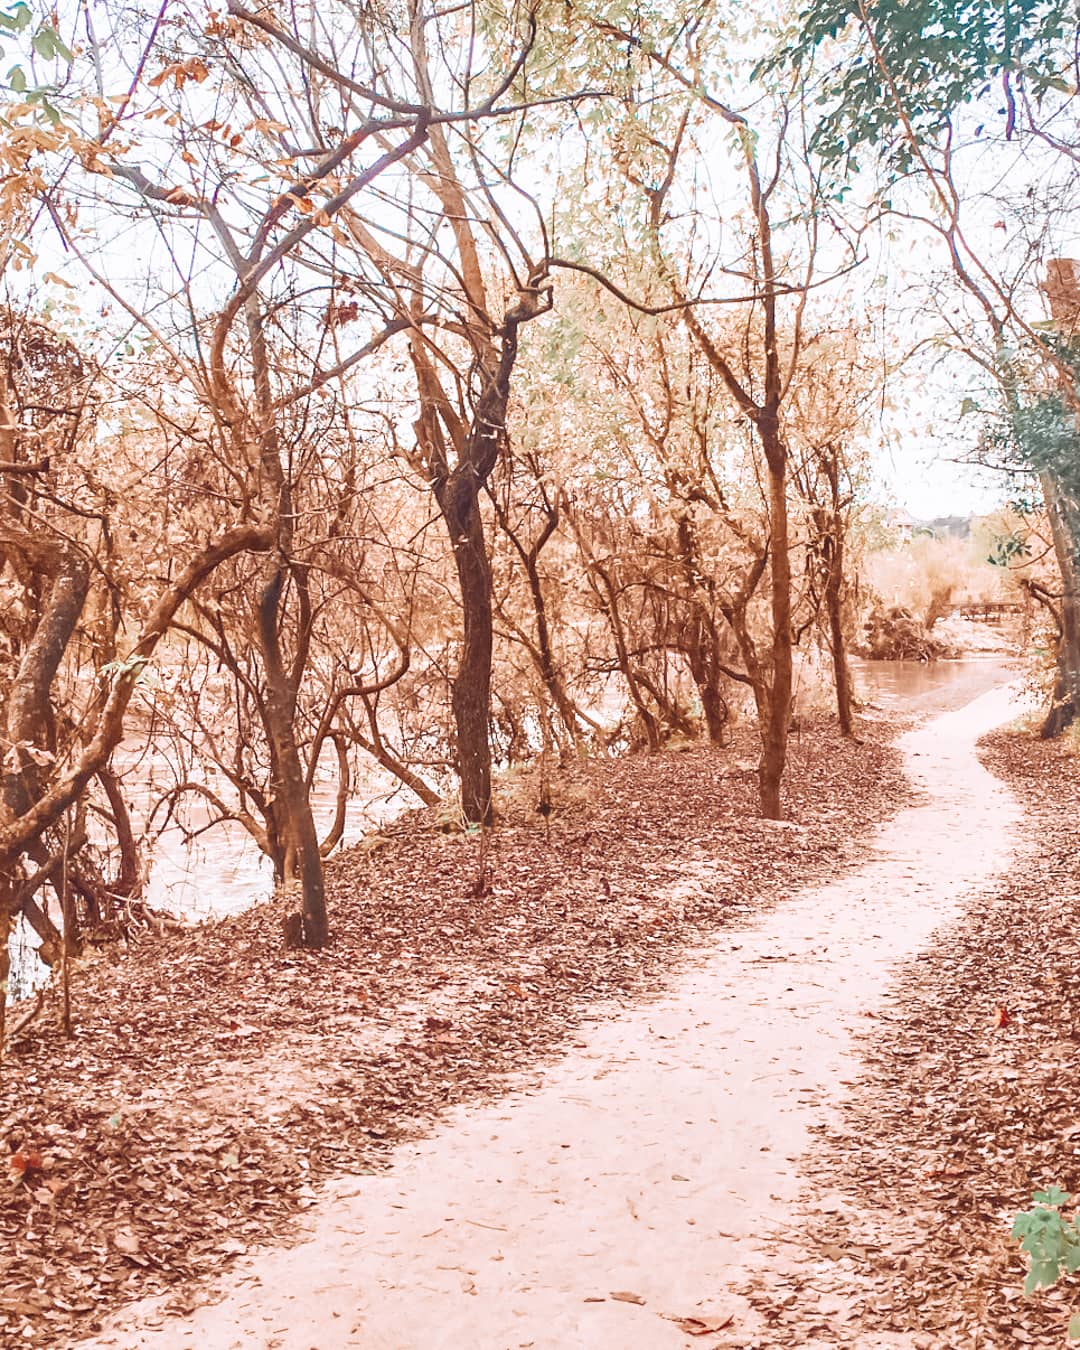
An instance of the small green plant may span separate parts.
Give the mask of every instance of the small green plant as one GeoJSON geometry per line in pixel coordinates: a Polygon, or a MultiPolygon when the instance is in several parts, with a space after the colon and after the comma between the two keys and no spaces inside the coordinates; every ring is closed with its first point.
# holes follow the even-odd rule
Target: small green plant
{"type": "MultiPolygon", "coordinates": [[[[1033,1209],[1016,1215],[1011,1232],[1012,1238],[1020,1240],[1021,1250],[1030,1257],[1030,1265],[1024,1286],[1025,1295],[1054,1286],[1064,1273],[1071,1274],[1080,1269],[1080,1228],[1075,1210],[1070,1217],[1061,1211],[1070,1203],[1071,1195],[1055,1186],[1033,1194],[1033,1209]]],[[[1072,1314],[1068,1329],[1070,1339],[1080,1340],[1080,1314],[1072,1314]]]]}

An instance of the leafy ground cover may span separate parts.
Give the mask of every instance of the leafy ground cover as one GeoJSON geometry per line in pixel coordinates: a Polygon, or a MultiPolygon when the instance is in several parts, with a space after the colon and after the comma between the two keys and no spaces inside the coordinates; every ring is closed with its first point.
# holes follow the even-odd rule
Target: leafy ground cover
{"type": "Polygon", "coordinates": [[[823,724],[794,739],[787,792],[790,824],[759,821],[751,734],[721,753],[707,749],[576,765],[554,783],[554,812],[545,820],[537,813],[538,783],[521,781],[483,860],[479,838],[441,832],[437,812],[409,817],[371,844],[343,854],[329,870],[334,944],[320,954],[282,950],[283,898],[222,923],[146,940],[126,952],[101,956],[78,971],[75,982],[76,1038],[64,1040],[52,1004],[9,1053],[0,1094],[0,1139],[7,1144],[9,1177],[0,1195],[0,1343],[57,1347],[97,1328],[103,1314],[130,1299],[172,1288],[179,1302],[252,1245],[291,1236],[323,1177],[383,1165],[396,1140],[424,1130],[447,1106],[506,1088],[506,1075],[570,1043],[582,1017],[607,1014],[664,982],[684,952],[722,925],[855,861],[867,828],[905,803],[909,794],[884,724],[866,724],[861,744],[845,743],[823,724]]]}
{"type": "Polygon", "coordinates": [[[1010,1231],[1014,1214],[1029,1207],[1033,1192],[1056,1183],[1068,1191],[1080,1190],[1080,1113],[1077,1102],[1077,1068],[1080,1063],[1080,935],[1076,921],[1080,899],[1080,762],[1067,744],[1038,742],[1026,734],[999,732],[984,739],[979,749],[985,766],[1008,783],[1026,808],[1025,845],[994,893],[978,896],[961,922],[942,931],[931,950],[907,966],[883,1013],[867,1020],[863,1071],[838,1121],[822,1130],[802,1208],[776,1247],[800,1253],[780,1277],[757,1278],[750,1296],[780,1344],[951,1347],[1061,1346],[1079,1294],[1068,1286],[1024,1297],[1025,1267],[1010,1231]]]}

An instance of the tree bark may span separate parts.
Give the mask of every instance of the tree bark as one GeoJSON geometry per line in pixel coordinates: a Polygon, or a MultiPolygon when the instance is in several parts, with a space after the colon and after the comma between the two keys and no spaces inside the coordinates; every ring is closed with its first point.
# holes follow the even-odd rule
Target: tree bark
{"type": "Polygon", "coordinates": [[[13,903],[12,888],[4,872],[0,869],[0,1081],[2,1081],[2,1068],[5,1040],[7,1007],[11,966],[9,945],[13,924],[13,903]]]}
{"type": "MultiPolygon", "coordinates": [[[[1062,594],[1060,608],[1061,634],[1059,639],[1053,703],[1041,729],[1043,739],[1052,738],[1069,726],[1080,713],[1080,506],[1054,474],[1043,472],[1040,479],[1050,521],[1054,549],[1062,580],[1062,594]]],[[[1080,314],[1080,264],[1069,258],[1054,258],[1048,263],[1046,279],[1042,288],[1047,296],[1054,321],[1061,335],[1071,337],[1075,335],[1080,314]]]]}
{"type": "Polygon", "coordinates": [[[451,539],[463,610],[463,647],[452,690],[452,707],[455,721],[462,810],[466,822],[490,825],[493,821],[489,727],[491,695],[491,670],[493,643],[492,579],[479,501],[479,480],[469,475],[456,472],[436,494],[451,539]]]}
{"type": "Polygon", "coordinates": [[[448,405],[426,352],[414,343],[413,358],[421,394],[421,417],[416,427],[426,456],[433,492],[449,533],[459,582],[463,613],[463,648],[452,690],[452,708],[455,721],[462,810],[466,823],[490,825],[494,818],[491,785],[490,711],[493,638],[492,580],[479,497],[507,442],[506,421],[511,376],[518,354],[518,327],[550,307],[548,293],[535,280],[506,315],[498,334],[502,342],[496,359],[482,371],[483,382],[463,436],[460,420],[447,412],[448,405]],[[458,463],[449,467],[440,420],[451,416],[458,463]]]}
{"type": "Polygon", "coordinates": [[[11,821],[0,820],[0,874],[78,798],[89,781],[105,764],[122,737],[124,718],[138,675],[169,627],[177,610],[199,585],[220,563],[242,551],[265,551],[271,544],[266,530],[255,526],[241,526],[229,531],[195,557],[160,596],[133,651],[117,673],[109,691],[95,711],[95,731],[73,767],[63,778],[53,782],[29,808],[11,821]]]}
{"type": "Polygon", "coordinates": [[[683,642],[692,675],[700,697],[708,738],[715,744],[723,744],[728,717],[728,708],[722,692],[722,681],[720,636],[710,607],[714,599],[713,587],[706,583],[700,560],[696,531],[689,517],[684,514],[679,517],[677,531],[680,564],[686,585],[691,616],[683,642]],[[700,597],[703,591],[709,597],[710,605],[706,605],[700,597]]]}
{"type": "Polygon", "coordinates": [[[823,541],[826,565],[824,595],[829,636],[829,644],[834,673],[834,683],[838,718],[841,734],[847,737],[853,736],[852,689],[843,622],[843,537],[834,521],[833,528],[823,541]]]}
{"type": "Polygon", "coordinates": [[[699,611],[687,629],[686,648],[690,668],[701,702],[707,736],[712,743],[719,745],[724,743],[728,719],[728,710],[721,683],[719,636],[715,625],[700,612],[703,606],[694,606],[699,611]]]}
{"type": "Polygon", "coordinates": [[[315,949],[324,947],[328,939],[328,924],[320,847],[312,813],[307,785],[294,734],[296,690],[283,662],[278,629],[280,599],[286,573],[283,559],[271,564],[260,597],[258,611],[259,643],[267,678],[266,718],[273,744],[274,758],[278,779],[275,792],[284,810],[275,812],[275,819],[284,822],[302,892],[302,936],[304,946],[315,949]]]}
{"type": "Polygon", "coordinates": [[[554,534],[559,522],[559,508],[550,501],[547,492],[543,491],[543,507],[546,517],[544,525],[534,542],[527,548],[512,527],[507,512],[501,508],[496,497],[492,497],[498,523],[520,558],[526,577],[533,609],[536,633],[535,643],[528,639],[524,633],[520,634],[562,725],[577,754],[582,755],[584,748],[578,712],[563,683],[555,657],[543,585],[538,564],[539,556],[554,534]]]}
{"type": "Polygon", "coordinates": [[[780,819],[782,815],[780,790],[786,761],[792,690],[791,582],[786,479],[786,455],[782,447],[769,442],[780,439],[767,423],[762,431],[768,466],[768,488],[770,523],[770,592],[772,632],[771,675],[763,733],[759,775],[762,815],[769,819],[780,819]]]}
{"type": "Polygon", "coordinates": [[[1053,738],[1067,728],[1080,714],[1080,555],[1080,512],[1053,476],[1044,472],[1041,479],[1049,516],[1055,554],[1062,580],[1062,591],[1059,611],[1061,634],[1058,644],[1056,673],[1052,705],[1039,733],[1043,739],[1053,738]]]}

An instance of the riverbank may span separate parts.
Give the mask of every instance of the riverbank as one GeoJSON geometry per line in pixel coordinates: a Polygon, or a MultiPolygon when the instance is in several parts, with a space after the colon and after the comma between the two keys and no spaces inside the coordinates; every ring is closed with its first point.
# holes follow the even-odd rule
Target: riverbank
{"type": "Polygon", "coordinates": [[[793,738],[787,787],[790,822],[778,825],[757,819],[753,737],[748,732],[725,752],[704,749],[576,765],[554,784],[555,813],[543,821],[528,781],[518,785],[508,819],[482,859],[479,838],[442,833],[433,813],[404,819],[371,846],[344,854],[327,869],[334,944],[320,955],[282,951],[282,902],[102,958],[76,972],[73,991],[77,1036],[64,1041],[51,1005],[9,1056],[0,1093],[0,1135],[25,1166],[0,1202],[0,1343],[58,1347],[94,1330],[105,1313],[134,1298],[174,1288],[182,1308],[189,1288],[218,1276],[242,1251],[295,1235],[297,1218],[329,1176],[381,1168],[396,1143],[425,1131],[448,1107],[505,1091],[507,1076],[571,1045],[585,1020],[606,1018],[671,979],[682,954],[724,927],[858,861],[868,830],[910,797],[888,724],[867,723],[860,744],[842,741],[827,725],[806,727],[793,738]]]}
{"type": "Polygon", "coordinates": [[[1029,732],[998,731],[980,742],[981,762],[1017,796],[1026,813],[1022,844],[1006,874],[974,895],[961,918],[940,931],[927,951],[903,969],[886,1007],[867,1022],[853,1098],[821,1136],[811,1160],[812,1183],[780,1225],[775,1248],[789,1257],[782,1281],[763,1268],[748,1291],[775,1344],[790,1346],[912,1346],[926,1350],[1012,1350],[1018,1346],[1059,1347],[1080,1297],[1075,1276],[1058,1289],[1023,1297],[1024,1263],[1009,1232],[1014,1214],[1029,1207],[1033,1191],[1056,1185],[1074,1194],[1080,1191],[1080,1108],[1077,1101],[1077,1067],[1080,1050],[1080,928],[1076,922],[1080,891],[1080,758],[1069,741],[1041,742],[1029,732]]]}

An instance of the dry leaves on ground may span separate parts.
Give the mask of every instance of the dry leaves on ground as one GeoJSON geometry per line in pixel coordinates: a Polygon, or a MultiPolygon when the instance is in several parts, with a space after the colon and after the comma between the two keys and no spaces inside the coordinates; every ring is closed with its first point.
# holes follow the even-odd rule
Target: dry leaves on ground
{"type": "Polygon", "coordinates": [[[747,734],[724,753],[708,749],[573,766],[555,784],[556,812],[545,825],[535,813],[527,778],[513,794],[517,805],[491,840],[483,877],[477,838],[441,833],[431,812],[403,819],[375,846],[353,848],[327,869],[334,941],[323,954],[284,951],[281,938],[282,900],[263,905],[234,920],[144,942],[79,970],[75,981],[76,1039],[64,1041],[52,1006],[13,1049],[0,1092],[0,1141],[9,1156],[41,1157],[0,1188],[0,1344],[59,1347],[96,1328],[105,1312],[139,1296],[172,1289],[180,1303],[246,1248],[293,1234],[295,1214],[315,1201],[317,1183],[333,1175],[383,1166],[396,1140],[426,1128],[446,1106],[506,1088],[505,1075],[568,1043],[583,1017],[611,1014],[624,999],[659,986],[683,951],[719,928],[856,859],[858,837],[906,799],[897,757],[868,725],[864,744],[845,743],[823,726],[793,740],[787,804],[798,829],[757,820],[753,740],[747,734]]]}

